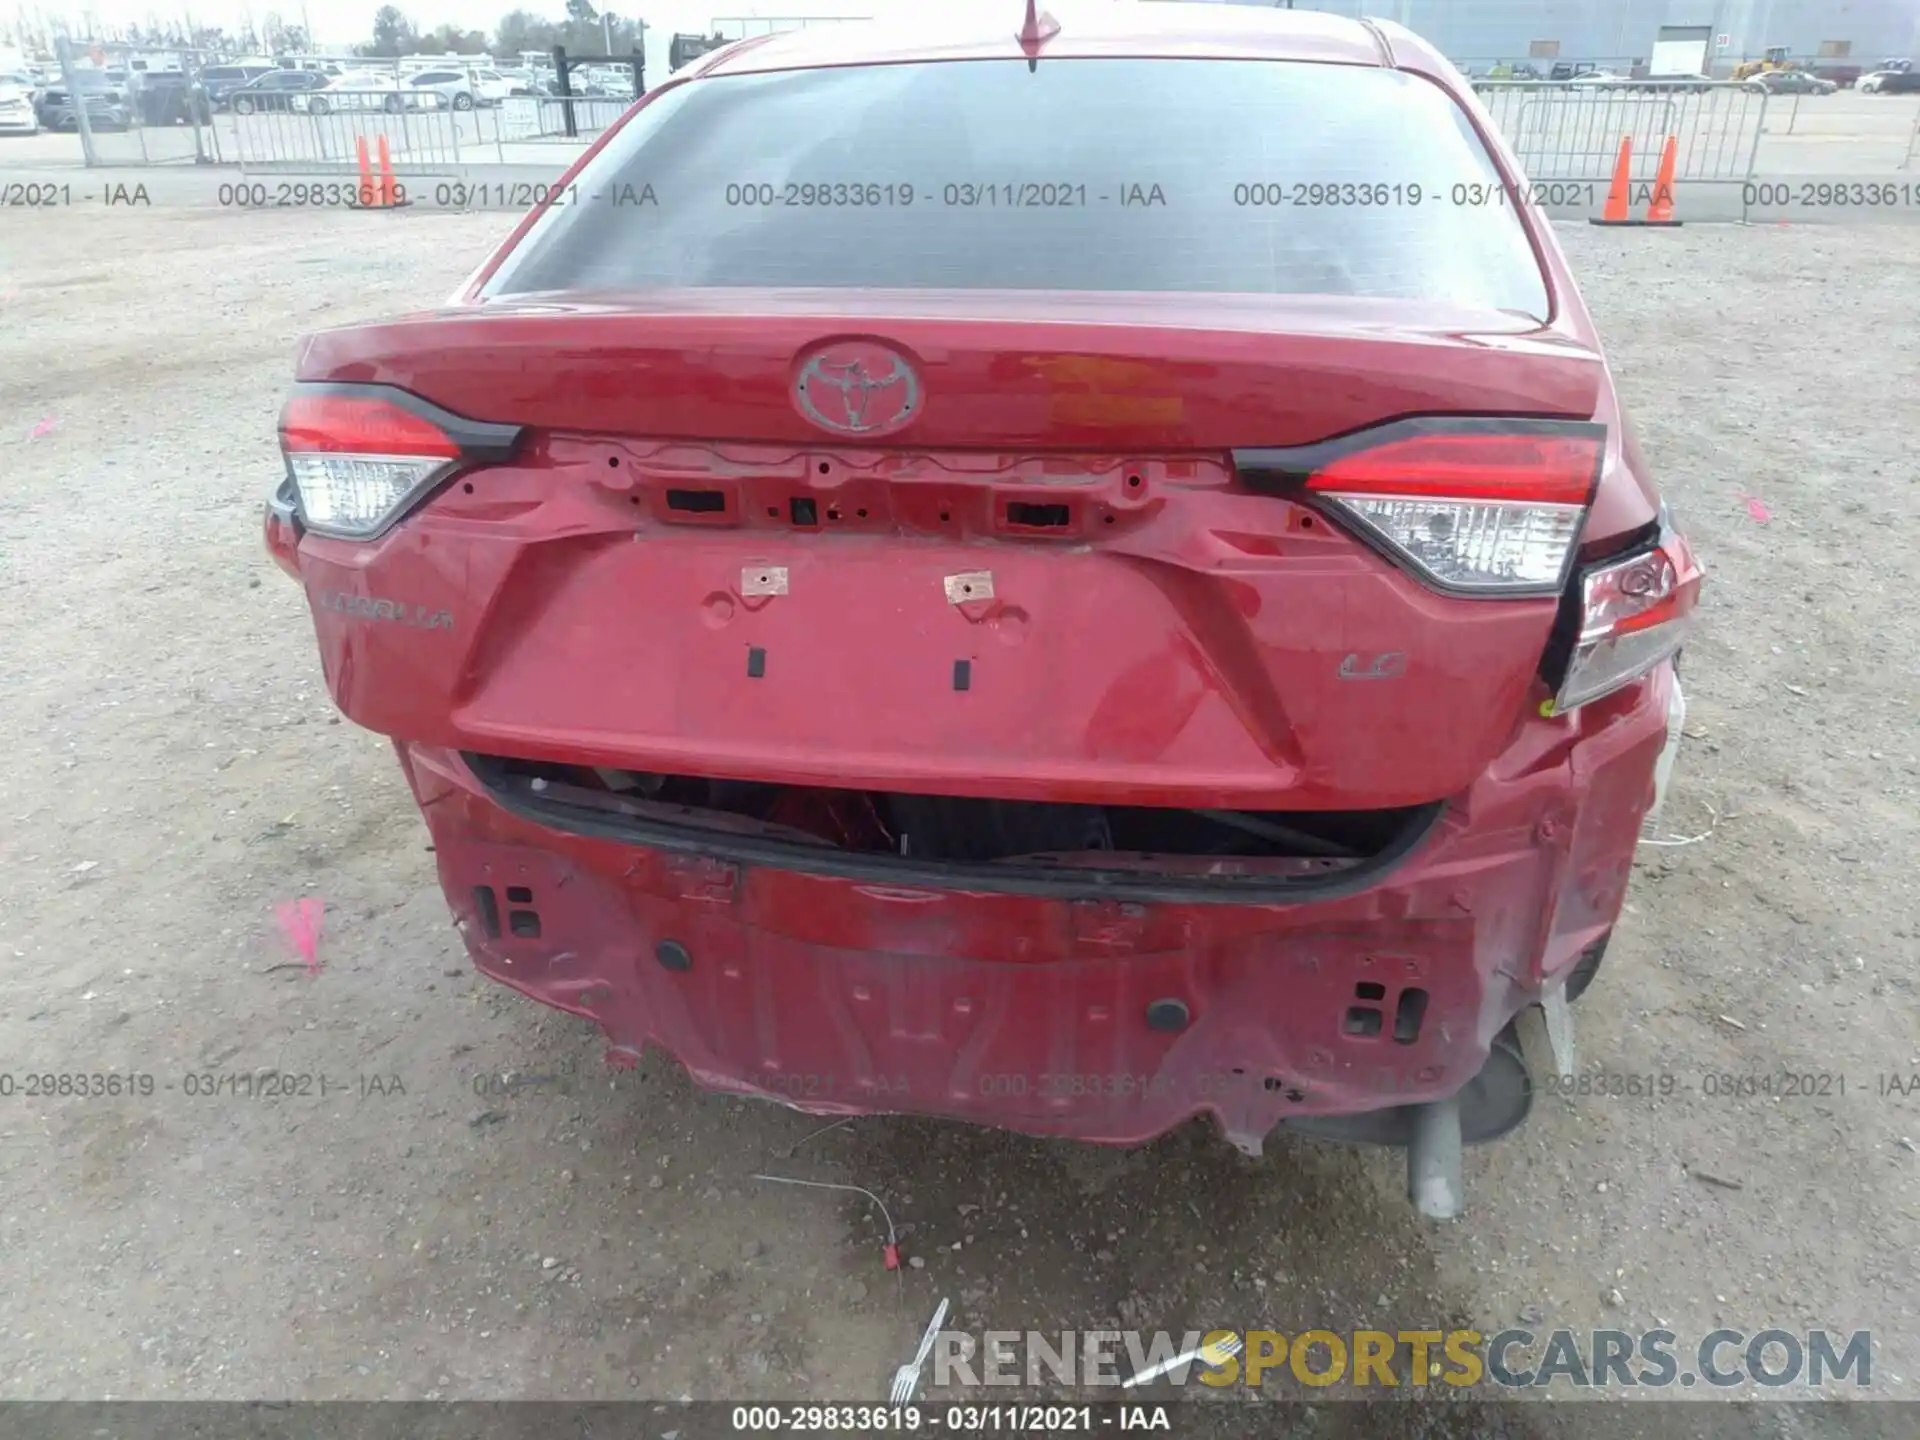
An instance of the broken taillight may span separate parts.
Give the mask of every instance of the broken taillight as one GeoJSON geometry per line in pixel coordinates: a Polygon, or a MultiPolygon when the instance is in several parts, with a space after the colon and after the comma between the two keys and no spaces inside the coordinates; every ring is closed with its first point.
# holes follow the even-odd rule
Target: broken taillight
{"type": "Polygon", "coordinates": [[[1587,568],[1579,578],[1582,621],[1563,682],[1551,706],[1556,715],[1615,691],[1671,657],[1681,646],[1705,576],[1684,539],[1663,523],[1659,539],[1654,548],[1625,559],[1587,568]]]}
{"type": "Polygon", "coordinates": [[[280,421],[281,444],[303,527],[321,534],[356,539],[373,539],[395,524],[418,501],[457,470],[510,457],[519,427],[487,424],[458,417],[407,392],[379,385],[328,384],[298,387],[288,399],[280,421]]]}
{"type": "Polygon", "coordinates": [[[293,481],[285,479],[264,507],[263,532],[268,552],[278,566],[295,579],[300,578],[298,551],[301,529],[297,514],[297,498],[293,492],[293,481]]]}
{"type": "Polygon", "coordinates": [[[1554,593],[1562,589],[1600,469],[1605,430],[1590,424],[1476,422],[1454,425],[1409,422],[1398,435],[1324,460],[1306,477],[1307,490],[1437,587],[1463,593],[1497,595],[1554,593]]]}

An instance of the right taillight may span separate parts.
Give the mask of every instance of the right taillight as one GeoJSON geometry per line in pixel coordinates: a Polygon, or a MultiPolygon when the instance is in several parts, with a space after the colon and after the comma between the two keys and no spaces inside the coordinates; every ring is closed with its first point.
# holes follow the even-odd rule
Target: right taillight
{"type": "Polygon", "coordinates": [[[1698,599],[1704,574],[1684,539],[1663,525],[1660,539],[1653,548],[1625,559],[1588,567],[1577,578],[1582,623],[1552,710],[1557,715],[1605,695],[1645,674],[1679,650],[1698,599]]]}
{"type": "Polygon", "coordinates": [[[1319,459],[1305,479],[1306,490],[1438,588],[1462,594],[1492,596],[1559,593],[1563,587],[1598,476],[1604,445],[1604,429],[1592,424],[1466,421],[1462,422],[1406,422],[1386,429],[1359,447],[1319,459]]]}

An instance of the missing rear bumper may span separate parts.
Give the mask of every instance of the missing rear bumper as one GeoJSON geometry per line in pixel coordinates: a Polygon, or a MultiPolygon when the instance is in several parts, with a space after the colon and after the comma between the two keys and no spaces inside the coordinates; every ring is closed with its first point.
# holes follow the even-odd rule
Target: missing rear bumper
{"type": "Polygon", "coordinates": [[[460,758],[499,806],[538,825],[586,837],[810,875],[995,894],[1140,902],[1263,904],[1334,899],[1370,888],[1421,849],[1443,821],[1446,802],[1389,810],[1338,812],[1248,812],[1003,802],[966,798],[791,787],[590,769],[467,752],[460,758]]]}

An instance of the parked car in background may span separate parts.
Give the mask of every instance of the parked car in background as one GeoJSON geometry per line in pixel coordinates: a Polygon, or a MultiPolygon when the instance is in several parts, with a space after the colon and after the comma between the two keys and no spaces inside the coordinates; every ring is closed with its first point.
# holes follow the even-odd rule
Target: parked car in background
{"type": "Polygon", "coordinates": [[[212,108],[202,88],[183,70],[135,72],[131,89],[133,109],[140,123],[147,126],[167,126],[210,121],[212,108]]]}
{"type": "Polygon", "coordinates": [[[343,73],[318,90],[294,93],[289,101],[293,111],[321,115],[338,112],[381,111],[394,114],[409,110],[437,110],[446,108],[446,98],[435,89],[405,86],[391,73],[363,71],[343,73]]]}
{"type": "Polygon", "coordinates": [[[477,106],[494,106],[513,93],[513,84],[492,68],[477,68],[470,70],[443,68],[421,72],[409,77],[407,83],[413,89],[430,89],[442,95],[451,108],[462,111],[471,110],[477,106]]]}
{"type": "Polygon", "coordinates": [[[318,71],[277,69],[267,74],[262,75],[233,91],[227,96],[227,106],[236,116],[261,112],[291,112],[293,96],[325,88],[329,83],[329,77],[318,71]]]}
{"type": "Polygon", "coordinates": [[[132,124],[132,111],[129,103],[125,71],[80,70],[75,72],[73,87],[60,82],[41,91],[37,112],[39,124],[48,130],[69,131],[78,129],[78,105],[84,104],[89,127],[102,130],[125,130],[132,124]]]}
{"type": "Polygon", "coordinates": [[[1566,82],[1570,87],[1590,88],[1613,88],[1629,83],[1631,77],[1615,71],[1603,69],[1593,69],[1571,76],[1566,82]]]}
{"type": "Polygon", "coordinates": [[[264,75],[275,73],[277,67],[267,64],[210,65],[200,72],[199,84],[210,106],[216,110],[225,108],[230,95],[264,75]]]}
{"type": "Polygon", "coordinates": [[[1856,87],[1863,93],[1899,94],[1920,93],[1920,72],[1912,69],[1883,69],[1864,76],[1856,87]]]}
{"type": "Polygon", "coordinates": [[[1712,89],[1714,82],[1709,76],[1695,72],[1681,72],[1649,75],[1646,79],[1635,86],[1638,90],[1656,92],[1706,93],[1712,89]]]}
{"type": "Polygon", "coordinates": [[[0,134],[17,135],[36,135],[41,128],[34,101],[34,92],[27,76],[14,74],[0,74],[0,134]]]}
{"type": "Polygon", "coordinates": [[[434,69],[407,76],[406,84],[415,90],[425,89],[439,93],[451,108],[464,111],[474,109],[479,100],[470,78],[462,71],[451,69],[434,69]]]}
{"type": "Polygon", "coordinates": [[[1839,87],[1834,81],[1819,78],[1810,72],[1799,70],[1774,70],[1751,76],[1744,84],[1748,90],[1771,94],[1787,94],[1828,95],[1836,92],[1839,87]]]}
{"type": "Polygon", "coordinates": [[[501,71],[488,67],[480,67],[470,72],[473,81],[476,98],[482,104],[495,105],[517,92],[516,83],[501,71]]]}

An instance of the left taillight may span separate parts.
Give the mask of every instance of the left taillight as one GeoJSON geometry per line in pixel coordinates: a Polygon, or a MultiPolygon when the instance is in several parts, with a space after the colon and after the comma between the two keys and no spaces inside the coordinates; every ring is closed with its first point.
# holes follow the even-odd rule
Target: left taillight
{"type": "Polygon", "coordinates": [[[511,459],[521,428],[464,419],[405,391],[378,385],[325,384],[297,387],[286,403],[279,423],[280,441],[300,526],[318,534],[350,539],[373,539],[385,533],[433,490],[457,471],[511,459]]]}

